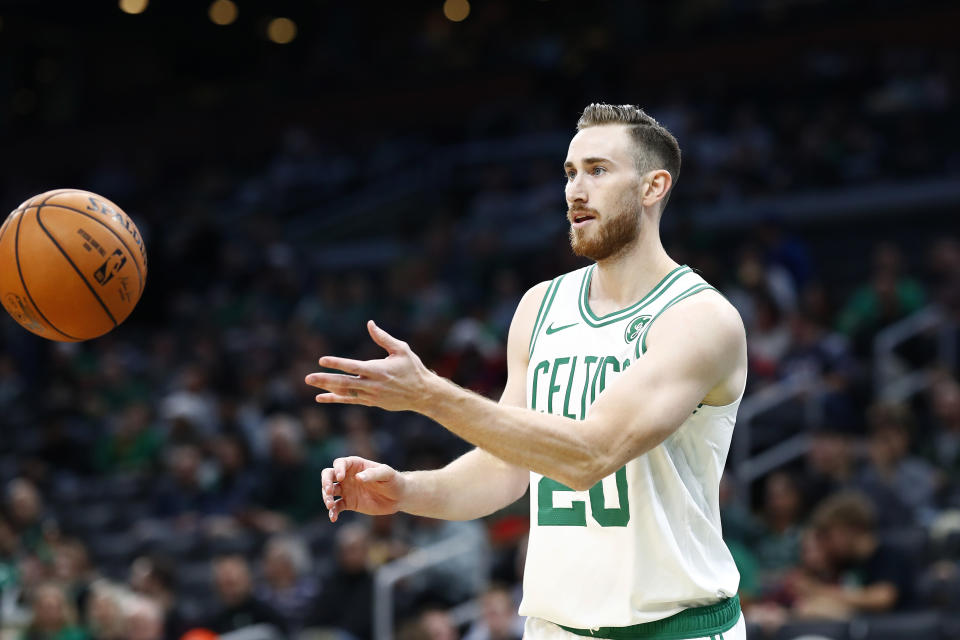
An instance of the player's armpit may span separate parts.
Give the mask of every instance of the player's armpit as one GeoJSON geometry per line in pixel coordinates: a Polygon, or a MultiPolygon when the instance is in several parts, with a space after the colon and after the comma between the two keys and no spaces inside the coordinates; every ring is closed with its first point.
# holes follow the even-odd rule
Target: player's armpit
{"type": "Polygon", "coordinates": [[[678,428],[706,398],[719,405],[735,401],[742,390],[746,374],[746,352],[744,328],[738,313],[721,295],[711,292],[705,292],[675,305],[651,326],[647,341],[647,351],[599,396],[585,421],[585,439],[592,451],[591,462],[581,473],[585,476],[579,484],[588,487],[659,444],[678,428]]]}

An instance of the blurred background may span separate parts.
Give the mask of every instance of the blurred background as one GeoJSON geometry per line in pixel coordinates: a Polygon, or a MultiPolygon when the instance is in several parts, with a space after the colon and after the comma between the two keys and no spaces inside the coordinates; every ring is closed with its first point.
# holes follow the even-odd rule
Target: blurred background
{"type": "Polygon", "coordinates": [[[678,2],[537,0],[292,1],[0,0],[0,206],[10,210],[33,194],[67,185],[99,192],[123,206],[145,235],[151,265],[143,299],[127,322],[103,338],[80,344],[47,343],[0,317],[0,633],[2,638],[173,640],[198,627],[236,639],[305,638],[507,639],[521,636],[517,615],[528,519],[525,500],[482,521],[450,523],[399,515],[328,522],[320,498],[319,471],[338,455],[356,454],[408,469],[439,467],[469,447],[419,415],[316,406],[303,379],[323,353],[378,358],[362,324],[369,317],[410,343],[430,367],[471,389],[496,398],[505,379],[504,334],[524,290],[581,264],[568,251],[561,163],[581,109],[591,101],[640,104],[674,132],[684,152],[683,170],[662,226],[671,257],[698,269],[738,307],[747,325],[751,370],[723,485],[724,534],[742,572],[741,592],[751,640],[786,640],[810,633],[828,639],[960,638],[960,387],[957,376],[960,299],[960,53],[955,42],[960,6],[925,0],[683,0],[678,2]]]}

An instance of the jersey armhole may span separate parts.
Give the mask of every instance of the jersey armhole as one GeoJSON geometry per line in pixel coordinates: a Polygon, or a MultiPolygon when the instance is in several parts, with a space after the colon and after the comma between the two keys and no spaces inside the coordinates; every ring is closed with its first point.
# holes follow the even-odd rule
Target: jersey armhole
{"type": "Polygon", "coordinates": [[[544,324],[550,308],[555,297],[560,284],[565,274],[552,280],[548,286],[541,301],[531,335],[529,345],[528,357],[532,357],[537,337],[544,324]]]}
{"type": "Polygon", "coordinates": [[[644,328],[641,339],[637,341],[637,346],[635,356],[638,357],[647,350],[646,339],[648,333],[651,327],[657,319],[661,315],[672,306],[685,299],[703,291],[710,290],[720,293],[716,288],[704,282],[700,282],[693,285],[670,300],[647,324],[644,328]]]}

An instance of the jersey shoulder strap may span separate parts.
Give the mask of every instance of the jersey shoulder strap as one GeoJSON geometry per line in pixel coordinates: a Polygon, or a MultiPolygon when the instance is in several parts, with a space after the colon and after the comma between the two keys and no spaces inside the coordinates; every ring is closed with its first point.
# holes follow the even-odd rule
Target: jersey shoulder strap
{"type": "Polygon", "coordinates": [[[647,350],[646,341],[650,328],[659,317],[671,307],[681,301],[698,293],[709,290],[720,292],[708,283],[695,271],[691,270],[679,285],[672,287],[665,299],[665,303],[660,307],[643,329],[640,340],[637,341],[636,358],[647,350]]]}
{"type": "Polygon", "coordinates": [[[529,344],[528,356],[532,355],[535,347],[538,335],[543,331],[551,309],[557,300],[559,291],[564,290],[560,297],[563,298],[568,297],[575,288],[579,287],[582,275],[589,267],[585,267],[580,269],[562,274],[551,281],[541,301],[529,344]]]}

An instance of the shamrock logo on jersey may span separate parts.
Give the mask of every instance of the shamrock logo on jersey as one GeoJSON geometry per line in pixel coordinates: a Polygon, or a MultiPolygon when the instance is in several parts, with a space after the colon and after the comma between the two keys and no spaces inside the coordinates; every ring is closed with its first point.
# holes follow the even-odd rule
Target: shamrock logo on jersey
{"type": "Polygon", "coordinates": [[[625,341],[629,343],[637,339],[643,329],[650,320],[652,316],[648,315],[642,315],[635,318],[629,322],[625,330],[624,337],[625,341]]]}

